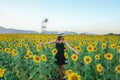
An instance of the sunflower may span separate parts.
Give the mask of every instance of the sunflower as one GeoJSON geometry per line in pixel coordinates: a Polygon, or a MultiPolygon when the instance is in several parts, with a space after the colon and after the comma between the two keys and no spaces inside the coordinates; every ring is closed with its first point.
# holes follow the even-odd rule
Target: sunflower
{"type": "Polygon", "coordinates": [[[41,59],[40,58],[39,56],[35,55],[33,56],[33,60],[35,63],[39,63],[41,59]]]}
{"type": "Polygon", "coordinates": [[[14,44],[14,48],[18,47],[17,46],[17,44],[14,44]]]}
{"type": "Polygon", "coordinates": [[[100,54],[98,54],[94,56],[96,60],[99,60],[100,58],[100,54]]]}
{"type": "Polygon", "coordinates": [[[34,57],[33,56],[31,51],[29,49],[24,57],[26,59],[34,57]]]}
{"type": "Polygon", "coordinates": [[[78,56],[76,54],[72,54],[71,57],[73,61],[77,61],[78,60],[78,56]]]}
{"type": "Polygon", "coordinates": [[[51,48],[52,48],[52,44],[49,44],[48,47],[51,48]]]}
{"type": "Polygon", "coordinates": [[[7,53],[10,53],[11,51],[11,49],[10,48],[6,48],[3,50],[7,53]]]}
{"type": "Polygon", "coordinates": [[[112,44],[109,46],[113,49],[117,48],[116,47],[116,44],[112,44]]]}
{"type": "Polygon", "coordinates": [[[67,50],[67,47],[65,45],[64,50],[67,50]]]}
{"type": "Polygon", "coordinates": [[[70,70],[66,70],[65,73],[67,77],[73,73],[72,70],[68,69],[70,70]]]}
{"type": "Polygon", "coordinates": [[[24,58],[27,59],[29,58],[29,55],[25,55],[24,58]]]}
{"type": "Polygon", "coordinates": [[[117,46],[117,50],[120,54],[120,46],[117,46]]]}
{"type": "Polygon", "coordinates": [[[29,45],[27,44],[25,44],[25,46],[28,50],[29,49],[29,45]]]}
{"type": "Polygon", "coordinates": [[[0,45],[0,51],[4,50],[3,49],[0,45]]]}
{"type": "Polygon", "coordinates": [[[87,46],[87,51],[91,52],[92,50],[93,52],[94,48],[92,45],[88,45],[90,46],[87,46]]]}
{"type": "Polygon", "coordinates": [[[87,44],[84,42],[86,41],[82,41],[78,44],[83,45],[87,44]]]}
{"type": "Polygon", "coordinates": [[[94,46],[94,51],[97,51],[99,49],[95,47],[94,46]]]}
{"type": "Polygon", "coordinates": [[[105,49],[106,47],[106,43],[102,43],[102,49],[105,49]]]}
{"type": "Polygon", "coordinates": [[[35,45],[38,45],[40,43],[37,41],[36,40],[35,45]]]}
{"type": "Polygon", "coordinates": [[[67,60],[68,59],[68,55],[65,51],[64,56],[67,60]]]}
{"type": "Polygon", "coordinates": [[[81,78],[77,73],[73,73],[68,76],[68,80],[81,80],[81,78]]]}
{"type": "Polygon", "coordinates": [[[23,44],[19,43],[19,47],[22,47],[22,45],[23,44]]]}
{"type": "Polygon", "coordinates": [[[1,68],[0,69],[0,77],[3,77],[5,73],[5,70],[1,68]]]}
{"type": "Polygon", "coordinates": [[[108,60],[112,60],[113,56],[113,54],[111,53],[108,53],[104,54],[105,59],[108,60]]]}
{"type": "Polygon", "coordinates": [[[29,58],[33,58],[31,57],[33,56],[31,51],[29,49],[26,54],[26,56],[27,54],[29,58]]]}
{"type": "Polygon", "coordinates": [[[47,61],[45,60],[47,59],[45,54],[42,54],[41,56],[41,60],[43,61],[47,61]]]}
{"type": "Polygon", "coordinates": [[[56,55],[58,51],[56,50],[58,49],[53,49],[52,52],[53,55],[56,55]]]}
{"type": "Polygon", "coordinates": [[[93,43],[94,48],[96,46],[98,42],[96,41],[94,42],[93,43]]]}
{"type": "Polygon", "coordinates": [[[84,61],[87,65],[88,64],[92,62],[92,58],[89,56],[84,56],[84,61]]]}
{"type": "Polygon", "coordinates": [[[98,72],[102,72],[103,70],[103,68],[101,64],[100,63],[96,65],[96,69],[98,72]]]}
{"type": "Polygon", "coordinates": [[[41,49],[41,46],[37,46],[36,49],[38,53],[41,49]]]}
{"type": "Polygon", "coordinates": [[[43,44],[43,47],[46,48],[47,47],[46,44],[43,44]]]}
{"type": "Polygon", "coordinates": [[[118,61],[120,62],[120,57],[118,61]]]}
{"type": "Polygon", "coordinates": [[[19,53],[14,49],[13,48],[11,55],[14,57],[19,53]]]}
{"type": "Polygon", "coordinates": [[[8,44],[9,47],[12,47],[12,44],[8,44]]]}
{"type": "Polygon", "coordinates": [[[119,65],[115,67],[115,71],[120,74],[120,65],[119,65]]]}
{"type": "Polygon", "coordinates": [[[81,50],[80,46],[75,46],[75,48],[77,51],[81,51],[81,50]]]}
{"type": "Polygon", "coordinates": [[[21,42],[25,42],[22,38],[20,41],[21,42]]]}

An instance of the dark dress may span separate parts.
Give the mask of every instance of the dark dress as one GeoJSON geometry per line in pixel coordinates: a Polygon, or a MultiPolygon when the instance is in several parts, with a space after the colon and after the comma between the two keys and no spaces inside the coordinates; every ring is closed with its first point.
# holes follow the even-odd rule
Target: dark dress
{"type": "Polygon", "coordinates": [[[60,43],[56,42],[56,48],[58,52],[57,53],[55,56],[56,60],[55,62],[57,65],[61,65],[65,64],[65,59],[66,61],[64,54],[64,43],[60,43]]]}

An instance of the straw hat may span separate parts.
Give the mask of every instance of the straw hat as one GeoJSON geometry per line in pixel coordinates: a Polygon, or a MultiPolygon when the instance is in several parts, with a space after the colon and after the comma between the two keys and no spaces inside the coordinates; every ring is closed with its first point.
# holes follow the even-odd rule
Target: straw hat
{"type": "Polygon", "coordinates": [[[59,32],[58,35],[59,36],[64,36],[64,33],[63,32],[59,32]]]}

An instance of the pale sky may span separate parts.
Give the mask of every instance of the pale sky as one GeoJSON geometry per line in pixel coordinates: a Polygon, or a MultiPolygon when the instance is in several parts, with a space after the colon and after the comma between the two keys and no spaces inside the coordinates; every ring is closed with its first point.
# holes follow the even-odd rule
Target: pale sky
{"type": "Polygon", "coordinates": [[[6,28],[10,28],[26,30],[32,30],[40,32],[41,30],[41,22],[44,18],[48,18],[48,21],[46,30],[49,31],[75,31],[79,33],[86,32],[94,33],[99,34],[109,33],[111,32],[116,33],[120,33],[120,0],[0,0],[0,26],[2,26],[6,28]]]}

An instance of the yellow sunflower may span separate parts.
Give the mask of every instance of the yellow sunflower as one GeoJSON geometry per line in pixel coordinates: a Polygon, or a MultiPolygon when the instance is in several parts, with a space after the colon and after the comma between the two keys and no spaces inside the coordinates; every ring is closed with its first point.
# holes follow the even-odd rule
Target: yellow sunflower
{"type": "Polygon", "coordinates": [[[108,53],[104,54],[105,59],[108,60],[112,60],[113,58],[113,54],[111,53],[108,53]]]}
{"type": "Polygon", "coordinates": [[[96,69],[98,72],[102,72],[103,70],[103,68],[101,64],[100,63],[96,65],[96,69]]]}
{"type": "Polygon", "coordinates": [[[44,61],[48,60],[47,59],[45,54],[42,54],[41,56],[41,60],[44,61]]]}
{"type": "Polygon", "coordinates": [[[120,57],[118,61],[120,62],[120,57]]]}
{"type": "Polygon", "coordinates": [[[79,46],[75,46],[75,48],[77,51],[81,51],[81,47],[79,46]]]}
{"type": "Polygon", "coordinates": [[[116,44],[112,44],[109,46],[113,49],[117,48],[116,47],[116,44]]]}
{"type": "Polygon", "coordinates": [[[96,41],[94,42],[93,43],[94,48],[96,46],[98,42],[96,41]]]}
{"type": "Polygon", "coordinates": [[[91,52],[92,50],[93,52],[94,48],[92,45],[88,45],[90,46],[87,46],[87,51],[91,52]]]}
{"type": "Polygon", "coordinates": [[[86,41],[82,41],[78,44],[83,45],[87,44],[84,42],[86,41]]]}
{"type": "Polygon", "coordinates": [[[38,45],[40,43],[37,41],[36,40],[35,45],[38,45]]]}
{"type": "Polygon", "coordinates": [[[29,49],[24,57],[26,59],[34,57],[33,56],[31,51],[29,49]]]}
{"type": "Polygon", "coordinates": [[[78,60],[78,56],[76,54],[72,54],[71,57],[71,58],[73,61],[77,61],[78,60]]]}
{"type": "Polygon", "coordinates": [[[35,55],[33,57],[33,61],[36,63],[40,63],[40,59],[41,60],[39,56],[35,55]]]}
{"type": "Polygon", "coordinates": [[[67,50],[67,47],[65,45],[64,50],[67,50]]]}
{"type": "Polygon", "coordinates": [[[68,59],[68,55],[65,51],[64,56],[67,60],[68,59]]]}
{"type": "Polygon", "coordinates": [[[43,44],[43,47],[46,48],[48,46],[45,44],[43,44]]]}
{"type": "Polygon", "coordinates": [[[10,48],[6,48],[3,50],[7,53],[11,53],[11,49],[10,48]]]}
{"type": "Polygon", "coordinates": [[[29,55],[25,55],[24,58],[27,59],[29,58],[29,55]]]}
{"type": "Polygon", "coordinates": [[[3,49],[0,45],[0,51],[4,50],[3,49]]]}
{"type": "Polygon", "coordinates": [[[38,53],[41,49],[41,46],[37,46],[36,49],[38,53]]]}
{"type": "Polygon", "coordinates": [[[19,53],[14,49],[13,48],[11,55],[14,57],[19,53]]]}
{"type": "Polygon", "coordinates": [[[120,65],[119,65],[115,67],[115,71],[120,74],[120,65]]]}
{"type": "Polygon", "coordinates": [[[1,68],[0,69],[0,77],[3,77],[5,73],[5,70],[1,68]]]}
{"type": "Polygon", "coordinates": [[[89,56],[84,56],[84,61],[87,65],[88,64],[92,62],[92,58],[89,56]]]}
{"type": "Polygon", "coordinates": [[[12,44],[8,44],[9,47],[12,47],[12,44]]]}
{"type": "Polygon", "coordinates": [[[100,54],[98,54],[93,57],[97,60],[101,59],[100,58],[100,54]]]}
{"type": "Polygon", "coordinates": [[[15,48],[19,45],[16,44],[14,44],[14,48],[15,48]]]}
{"type": "Polygon", "coordinates": [[[52,44],[49,44],[48,47],[51,48],[52,48],[52,44]]]}
{"type": "Polygon", "coordinates": [[[73,73],[72,70],[68,69],[70,70],[66,70],[65,73],[67,77],[73,73]]]}
{"type": "Polygon", "coordinates": [[[95,47],[94,46],[94,51],[97,51],[99,49],[95,47]]]}
{"type": "Polygon", "coordinates": [[[120,46],[117,46],[117,50],[120,54],[120,46]]]}
{"type": "Polygon", "coordinates": [[[102,49],[105,49],[106,47],[106,43],[102,43],[102,49]]]}
{"type": "Polygon", "coordinates": [[[81,75],[80,77],[77,73],[73,73],[68,76],[68,80],[81,80],[81,75]]]}
{"type": "Polygon", "coordinates": [[[19,43],[19,47],[22,47],[22,45],[23,44],[19,43]]]}
{"type": "Polygon", "coordinates": [[[53,55],[56,55],[58,51],[56,50],[58,49],[53,49],[52,52],[53,55]]]}
{"type": "Polygon", "coordinates": [[[29,49],[29,45],[27,44],[25,44],[25,46],[28,50],[29,49]]]}

